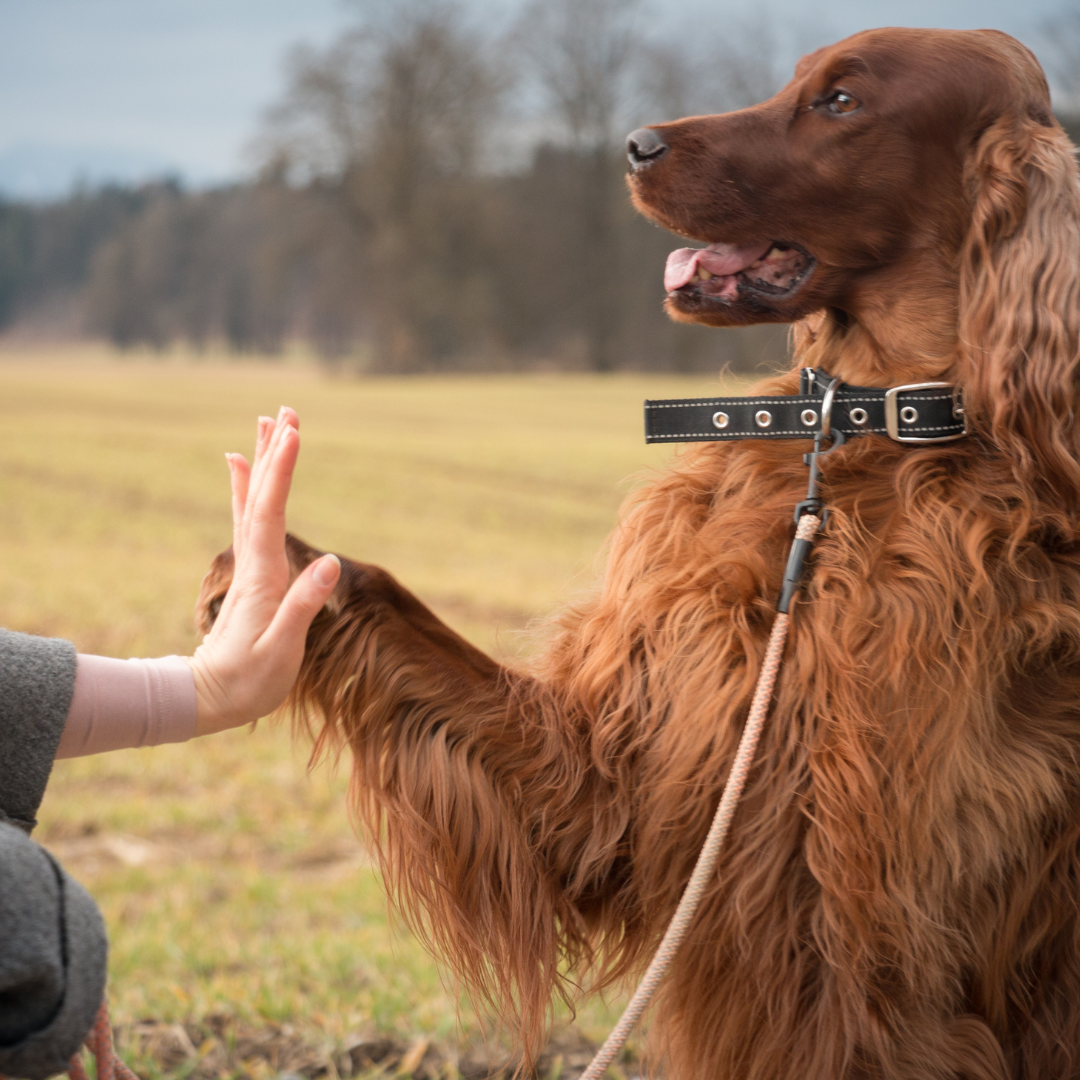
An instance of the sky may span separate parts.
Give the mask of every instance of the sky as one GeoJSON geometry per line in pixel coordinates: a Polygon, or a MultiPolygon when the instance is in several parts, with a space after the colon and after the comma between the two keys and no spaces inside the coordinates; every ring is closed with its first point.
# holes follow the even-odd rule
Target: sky
{"type": "MultiPolygon", "coordinates": [[[[10,195],[50,197],[76,180],[131,179],[171,172],[196,186],[242,178],[252,165],[247,152],[264,110],[280,95],[284,82],[284,57],[293,43],[326,44],[348,24],[353,10],[347,0],[0,0],[0,191],[10,195]]],[[[776,21],[814,27],[812,34],[834,40],[867,26],[902,25],[968,28],[991,26],[1011,33],[1037,48],[1038,28],[1053,15],[1080,7],[1078,0],[843,0],[763,0],[776,21]]],[[[687,20],[695,9],[730,10],[734,19],[746,11],[746,0],[651,0],[649,19],[687,20]]],[[[488,0],[508,11],[520,0],[488,0]]]]}

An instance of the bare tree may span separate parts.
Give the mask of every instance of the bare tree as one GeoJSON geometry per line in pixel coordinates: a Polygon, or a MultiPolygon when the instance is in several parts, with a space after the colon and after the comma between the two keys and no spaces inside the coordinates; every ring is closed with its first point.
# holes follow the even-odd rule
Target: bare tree
{"type": "Polygon", "coordinates": [[[578,321],[583,328],[588,366],[600,372],[616,367],[615,342],[618,323],[618,293],[623,260],[617,216],[626,196],[621,190],[622,146],[631,114],[632,82],[642,39],[638,23],[640,0],[534,0],[525,7],[513,38],[547,116],[554,122],[554,139],[573,152],[578,181],[562,214],[570,216],[563,233],[573,240],[573,250],[567,251],[566,266],[577,282],[578,321]]]}
{"type": "Polygon", "coordinates": [[[545,105],[562,129],[561,134],[574,148],[590,151],[620,143],[628,113],[628,101],[634,62],[642,41],[637,21],[640,10],[640,0],[533,0],[524,11],[515,34],[521,52],[546,101],[545,105]]]}
{"type": "Polygon", "coordinates": [[[482,272],[467,221],[475,211],[476,173],[486,133],[499,104],[504,81],[480,33],[471,26],[463,9],[449,0],[407,0],[393,5],[367,6],[362,23],[325,51],[306,50],[294,53],[289,90],[271,116],[261,145],[267,169],[293,179],[323,184],[336,190],[369,266],[367,303],[384,367],[399,370],[433,362],[452,354],[464,336],[461,321],[475,311],[459,294],[477,291],[474,278],[482,272]]]}
{"type": "Polygon", "coordinates": [[[681,29],[677,36],[650,40],[642,44],[638,59],[641,108],[651,121],[741,109],[763,101],[775,94],[787,80],[785,49],[780,41],[776,25],[766,13],[739,21],[726,20],[720,25],[697,25],[692,35],[681,29]]]}

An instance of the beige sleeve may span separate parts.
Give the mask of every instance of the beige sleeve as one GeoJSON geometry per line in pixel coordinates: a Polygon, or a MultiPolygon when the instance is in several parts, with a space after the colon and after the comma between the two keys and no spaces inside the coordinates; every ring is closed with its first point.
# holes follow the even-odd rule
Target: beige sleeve
{"type": "Polygon", "coordinates": [[[153,659],[120,660],[93,655],[78,654],[73,697],[56,756],[62,759],[120,749],[186,741],[195,735],[196,702],[193,674],[183,658],[176,656],[153,659]]]}

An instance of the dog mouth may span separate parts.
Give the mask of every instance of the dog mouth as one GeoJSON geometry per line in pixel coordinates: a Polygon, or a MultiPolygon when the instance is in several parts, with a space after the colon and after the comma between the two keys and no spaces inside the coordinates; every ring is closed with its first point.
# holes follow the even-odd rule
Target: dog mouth
{"type": "Polygon", "coordinates": [[[664,286],[671,300],[717,302],[728,306],[743,299],[782,300],[794,295],[810,276],[816,262],[806,250],[791,242],[770,241],[745,247],[716,243],[703,248],[684,248],[674,251],[668,256],[664,277],[664,286]]]}

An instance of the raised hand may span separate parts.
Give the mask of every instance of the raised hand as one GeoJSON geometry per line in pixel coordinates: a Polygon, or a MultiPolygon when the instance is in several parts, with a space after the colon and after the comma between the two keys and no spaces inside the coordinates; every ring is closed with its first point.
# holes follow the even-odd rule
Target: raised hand
{"type": "Polygon", "coordinates": [[[251,467],[241,454],[227,454],[232,484],[234,579],[212,628],[189,661],[194,674],[197,706],[196,735],[207,734],[244,724],[272,712],[285,699],[300,669],[308,626],[333,591],[340,574],[340,564],[334,554],[325,555],[308,566],[290,585],[290,569],[285,550],[285,508],[299,448],[298,419],[294,411],[283,406],[276,421],[266,417],[259,419],[254,463],[251,467]]]}

